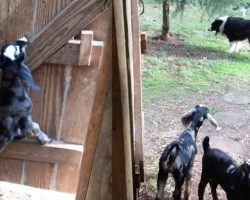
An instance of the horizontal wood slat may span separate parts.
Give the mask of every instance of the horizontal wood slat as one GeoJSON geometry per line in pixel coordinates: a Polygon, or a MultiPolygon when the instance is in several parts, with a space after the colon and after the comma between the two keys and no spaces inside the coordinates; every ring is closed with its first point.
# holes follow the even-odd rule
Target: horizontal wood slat
{"type": "Polygon", "coordinates": [[[19,142],[14,142],[9,145],[1,154],[2,159],[3,158],[9,158],[26,160],[50,163],[64,163],[79,164],[83,151],[83,147],[82,145],[78,145],[61,143],[55,143],[44,145],[43,146],[38,144],[33,143],[26,141],[17,141],[19,142]]]}

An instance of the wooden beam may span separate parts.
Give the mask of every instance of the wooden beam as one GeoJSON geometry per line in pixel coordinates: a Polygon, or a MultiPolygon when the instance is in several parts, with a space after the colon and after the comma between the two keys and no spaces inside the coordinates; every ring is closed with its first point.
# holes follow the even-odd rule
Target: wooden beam
{"type": "Polygon", "coordinates": [[[81,159],[81,157],[83,153],[83,147],[82,145],[78,145],[61,143],[55,143],[44,145],[43,146],[29,141],[19,141],[17,142],[13,142],[9,145],[7,147],[1,154],[1,157],[6,158],[19,159],[31,161],[34,161],[50,163],[67,163],[76,164],[78,165],[81,159]]]}
{"type": "Polygon", "coordinates": [[[141,81],[141,50],[140,45],[141,47],[140,38],[140,28],[139,19],[138,2],[136,1],[131,1],[131,6],[132,26],[133,50],[133,58],[134,66],[133,64],[134,93],[137,94],[133,96],[134,104],[134,133],[135,155],[134,153],[135,164],[139,173],[139,178],[137,188],[138,186],[137,191],[139,188],[139,183],[144,181],[144,169],[143,156],[144,158],[143,149],[143,140],[144,142],[143,133],[143,127],[144,121],[143,123],[142,104],[142,93],[141,89],[142,85],[141,81]]]}
{"type": "Polygon", "coordinates": [[[32,39],[29,48],[29,54],[26,63],[30,68],[32,70],[36,69],[40,65],[47,59],[64,45],[71,38],[89,24],[107,8],[111,6],[111,0],[91,0],[93,1],[85,0],[75,0],[63,10],[38,34],[32,39]]]}
{"type": "Polygon", "coordinates": [[[131,114],[132,110],[131,110],[129,85],[128,81],[130,78],[128,73],[129,67],[130,62],[127,62],[127,56],[128,46],[126,46],[126,40],[131,39],[126,37],[126,34],[130,34],[127,31],[127,23],[125,26],[125,17],[127,13],[124,13],[126,1],[114,1],[114,14],[115,18],[116,38],[117,48],[118,64],[119,74],[121,91],[121,95],[122,113],[121,112],[123,123],[122,122],[123,129],[124,149],[125,171],[125,184],[122,186],[127,188],[126,189],[125,199],[130,200],[134,200],[133,189],[133,181],[132,154],[133,154],[131,126],[132,121],[131,120],[131,114]]]}
{"type": "MultiPolygon", "coordinates": [[[[92,189],[89,184],[90,178],[92,178],[94,157],[96,152],[98,139],[101,126],[102,120],[108,88],[110,82],[112,71],[112,45],[111,38],[112,34],[111,30],[112,26],[112,9],[110,8],[96,19],[88,28],[88,30],[93,30],[95,34],[95,39],[104,41],[104,45],[102,62],[99,67],[99,71],[96,84],[96,92],[90,123],[88,129],[88,133],[86,138],[85,149],[82,159],[80,170],[78,189],[77,191],[76,200],[100,200],[96,199],[90,195],[87,199],[86,195],[88,191],[92,189]]],[[[102,199],[110,199],[103,195],[102,199]]],[[[109,188],[108,192],[110,195],[111,188],[109,188]]],[[[93,53],[92,56],[98,56],[93,53]]],[[[98,58],[92,58],[93,61],[98,58]]],[[[98,184],[94,184],[95,188],[98,184]]],[[[102,165],[97,167],[102,168],[102,165]]],[[[101,156],[99,159],[103,159],[101,156]]]]}

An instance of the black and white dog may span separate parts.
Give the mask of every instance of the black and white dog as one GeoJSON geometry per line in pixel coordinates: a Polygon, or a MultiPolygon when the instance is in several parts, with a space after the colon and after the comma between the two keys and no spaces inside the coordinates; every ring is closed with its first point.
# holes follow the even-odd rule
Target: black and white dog
{"type": "Polygon", "coordinates": [[[229,53],[234,53],[239,51],[240,47],[240,41],[246,40],[247,38],[250,43],[250,20],[248,20],[238,17],[234,17],[225,16],[217,18],[213,21],[210,28],[209,27],[209,31],[213,31],[217,32],[215,34],[221,33],[221,34],[226,36],[228,39],[230,44],[230,48],[229,53]]]}

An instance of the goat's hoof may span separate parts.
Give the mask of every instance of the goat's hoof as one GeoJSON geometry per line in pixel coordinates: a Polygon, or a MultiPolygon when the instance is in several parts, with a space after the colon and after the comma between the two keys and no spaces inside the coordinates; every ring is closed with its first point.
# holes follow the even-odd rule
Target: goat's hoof
{"type": "Polygon", "coordinates": [[[52,142],[52,139],[48,137],[45,133],[41,132],[38,136],[37,134],[37,138],[41,145],[44,145],[52,142]]]}

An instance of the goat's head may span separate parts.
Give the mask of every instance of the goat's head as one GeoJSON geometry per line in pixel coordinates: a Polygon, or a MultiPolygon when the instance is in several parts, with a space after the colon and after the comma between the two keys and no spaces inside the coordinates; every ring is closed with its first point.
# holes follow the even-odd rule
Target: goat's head
{"type": "Polygon", "coordinates": [[[0,57],[0,68],[2,71],[2,75],[7,74],[8,78],[19,77],[27,86],[31,87],[31,89],[35,90],[39,90],[39,87],[35,84],[33,80],[32,75],[28,67],[23,63],[25,58],[27,54],[27,47],[29,43],[28,39],[26,37],[22,37],[13,43],[7,44],[6,45],[2,47],[0,57]]]}
{"type": "Polygon", "coordinates": [[[195,125],[198,129],[200,127],[205,119],[208,119],[212,125],[213,125],[217,128],[218,126],[216,121],[213,117],[209,112],[209,110],[206,106],[202,105],[197,105],[192,109],[182,116],[182,122],[184,126],[188,126],[190,123],[195,125]]]}
{"type": "Polygon", "coordinates": [[[250,187],[250,160],[248,160],[244,162],[239,168],[241,172],[242,173],[243,173],[244,180],[247,182],[245,182],[247,185],[249,189],[250,187]]]}

